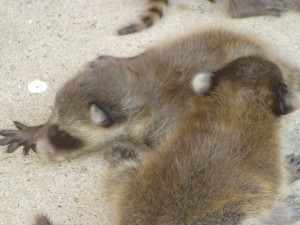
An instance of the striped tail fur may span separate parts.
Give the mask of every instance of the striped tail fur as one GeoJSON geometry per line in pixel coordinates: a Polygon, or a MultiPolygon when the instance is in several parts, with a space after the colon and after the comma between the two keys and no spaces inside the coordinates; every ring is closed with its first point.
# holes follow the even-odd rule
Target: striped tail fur
{"type": "Polygon", "coordinates": [[[162,18],[168,5],[168,0],[149,0],[148,8],[140,18],[139,21],[133,23],[118,30],[118,34],[120,35],[124,35],[139,32],[150,27],[155,23],[162,18]]]}

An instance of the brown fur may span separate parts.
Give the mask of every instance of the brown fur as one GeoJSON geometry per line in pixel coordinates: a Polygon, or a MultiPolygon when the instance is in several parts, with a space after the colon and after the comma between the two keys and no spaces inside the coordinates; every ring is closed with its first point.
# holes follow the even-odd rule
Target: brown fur
{"type": "MultiPolygon", "coordinates": [[[[106,158],[110,159],[116,167],[119,163],[119,158],[134,158],[134,164],[143,159],[146,150],[155,148],[163,143],[166,137],[181,118],[193,109],[194,94],[191,88],[191,80],[197,73],[219,70],[232,61],[243,56],[258,55],[266,58],[278,64],[282,71],[286,82],[299,89],[299,71],[276,57],[265,48],[263,43],[246,35],[237,34],[229,31],[217,29],[211,29],[193,33],[151,49],[133,58],[119,58],[103,56],[86,65],[74,78],[69,81],[58,91],[53,112],[46,124],[32,128],[17,124],[19,131],[2,130],[0,134],[7,137],[0,141],[0,145],[9,145],[9,152],[13,152],[18,146],[25,145],[25,153],[36,144],[36,150],[39,155],[49,160],[60,160],[74,157],[87,152],[99,150],[105,152],[106,158]],[[91,116],[90,105],[97,105],[108,117],[99,124],[95,124],[95,117],[91,116]]],[[[238,214],[233,219],[238,219],[243,215],[238,214]]],[[[273,178],[281,181],[281,175],[273,178]]],[[[100,113],[99,118],[106,118],[100,113]]]]}
{"type": "Polygon", "coordinates": [[[140,163],[133,161],[123,163],[108,172],[106,183],[110,202],[113,207],[116,219],[115,225],[165,225],[169,224],[180,225],[199,225],[240,224],[247,219],[260,217],[273,206],[280,196],[285,195],[285,174],[283,165],[280,157],[281,145],[279,117],[274,108],[281,104],[278,98],[278,91],[284,86],[280,72],[277,65],[256,57],[249,57],[236,60],[220,71],[216,73],[212,89],[204,97],[194,96],[187,102],[191,107],[182,117],[175,128],[169,132],[166,138],[156,150],[152,152],[140,163]]]}
{"type": "MultiPolygon", "coordinates": [[[[115,224],[122,225],[165,225],[170,224],[181,225],[219,225],[251,224],[260,225],[290,224],[300,218],[288,205],[274,206],[279,198],[286,196],[286,174],[282,161],[280,152],[282,148],[280,134],[279,116],[293,110],[288,102],[290,98],[281,76],[279,68],[275,64],[257,57],[247,57],[236,60],[221,70],[215,73],[210,91],[203,96],[192,95],[188,100],[190,107],[158,147],[140,162],[134,159],[122,161],[108,172],[106,182],[107,193],[114,210],[115,224]],[[272,216],[264,217],[270,208],[274,208],[272,216]],[[285,218],[286,214],[281,214],[283,209],[291,215],[285,218]],[[281,219],[278,224],[278,215],[281,219]]],[[[43,222],[36,225],[44,225],[43,222]]]]}
{"type": "MultiPolygon", "coordinates": [[[[267,15],[280,16],[283,12],[288,10],[288,9],[300,11],[300,0],[222,0],[218,1],[214,0],[208,0],[214,2],[220,2],[223,7],[227,9],[229,15],[234,18],[239,18],[250,17],[254,16],[267,15]]],[[[132,23],[132,24],[120,29],[118,32],[119,35],[124,35],[139,32],[145,29],[150,27],[162,17],[168,5],[168,1],[164,0],[149,0],[149,7],[144,13],[140,20],[132,23]],[[158,13],[151,11],[152,8],[157,8],[158,13]]]]}
{"type": "MultiPolygon", "coordinates": [[[[246,35],[237,34],[229,31],[217,29],[209,29],[190,34],[173,41],[148,50],[134,58],[119,58],[103,56],[88,64],[76,76],[61,87],[57,94],[54,109],[47,123],[41,126],[34,128],[23,127],[18,124],[19,131],[12,131],[2,130],[0,134],[7,137],[0,141],[0,145],[9,145],[8,152],[12,152],[20,145],[26,146],[25,153],[35,144],[39,155],[49,160],[60,160],[74,157],[92,151],[115,151],[130,149],[134,154],[135,150],[140,153],[159,144],[165,134],[190,106],[188,102],[192,92],[190,86],[191,78],[198,73],[218,70],[233,60],[247,55],[260,55],[278,64],[282,71],[286,82],[290,87],[299,90],[299,70],[282,61],[267,50],[261,42],[246,35]],[[106,124],[95,124],[91,117],[90,105],[96,105],[108,114],[106,124]]],[[[142,154],[136,157],[141,158],[142,154]]]]}

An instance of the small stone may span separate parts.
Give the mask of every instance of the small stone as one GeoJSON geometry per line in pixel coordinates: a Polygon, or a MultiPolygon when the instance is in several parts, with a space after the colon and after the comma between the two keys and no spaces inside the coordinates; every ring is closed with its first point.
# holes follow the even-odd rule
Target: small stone
{"type": "Polygon", "coordinates": [[[38,80],[35,80],[33,81],[28,84],[28,88],[29,92],[34,93],[41,93],[47,90],[47,86],[48,87],[46,83],[42,81],[38,80]]]}

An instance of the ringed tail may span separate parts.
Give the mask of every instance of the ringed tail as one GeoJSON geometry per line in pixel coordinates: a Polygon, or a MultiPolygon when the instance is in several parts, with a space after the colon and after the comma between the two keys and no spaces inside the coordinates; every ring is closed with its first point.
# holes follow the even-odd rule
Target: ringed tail
{"type": "Polygon", "coordinates": [[[118,30],[118,34],[120,35],[124,35],[139,32],[152,26],[153,25],[162,18],[167,8],[168,4],[168,0],[149,0],[148,7],[148,8],[144,14],[140,17],[139,21],[133,23],[118,30]]]}

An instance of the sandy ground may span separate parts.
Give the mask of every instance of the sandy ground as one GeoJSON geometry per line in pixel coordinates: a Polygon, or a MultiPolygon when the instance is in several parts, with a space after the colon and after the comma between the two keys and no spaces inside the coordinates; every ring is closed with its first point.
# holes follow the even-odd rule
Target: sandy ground
{"type": "MultiPolygon", "coordinates": [[[[292,12],[285,13],[281,18],[267,17],[261,17],[236,20],[230,19],[217,7],[203,0],[173,0],[165,18],[153,28],[138,34],[120,37],[115,34],[116,29],[130,21],[141,11],[144,1],[128,0],[109,1],[105,0],[68,0],[64,1],[52,0],[45,1],[39,0],[1,0],[0,9],[0,128],[13,128],[12,120],[23,121],[29,125],[36,125],[44,122],[51,111],[53,100],[58,87],[86,62],[101,54],[120,56],[132,56],[150,46],[189,30],[196,29],[210,24],[227,25],[238,30],[247,30],[256,33],[269,43],[273,49],[295,64],[300,65],[300,15],[292,12]],[[26,87],[30,82],[37,79],[47,82],[48,89],[40,94],[31,94],[26,87]]],[[[34,213],[39,212],[47,213],[56,224],[73,225],[97,224],[102,225],[111,224],[111,214],[101,191],[101,181],[107,166],[98,153],[83,156],[73,160],[51,164],[42,162],[33,154],[24,158],[19,150],[12,154],[6,154],[4,148],[0,148],[0,225],[12,225],[31,224],[34,213]]],[[[291,151],[297,152],[300,142],[300,128],[299,111],[284,118],[285,130],[290,143],[291,151]]],[[[300,182],[292,184],[294,190],[300,193],[300,182]]]]}

